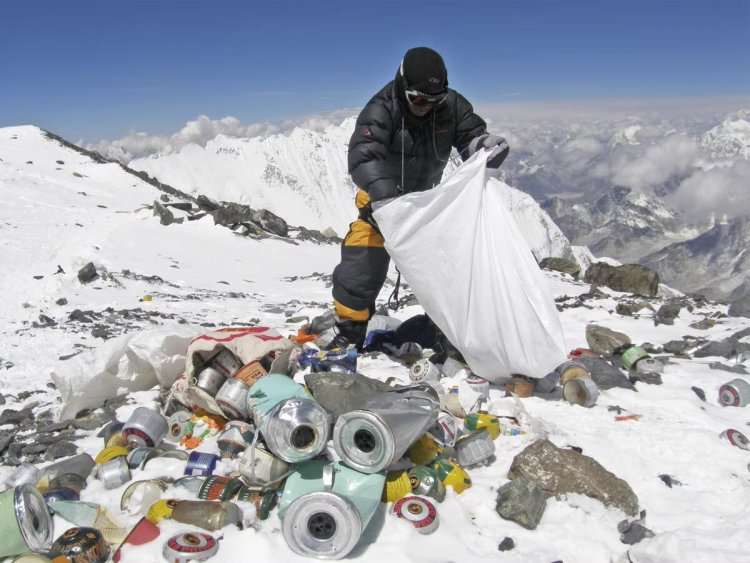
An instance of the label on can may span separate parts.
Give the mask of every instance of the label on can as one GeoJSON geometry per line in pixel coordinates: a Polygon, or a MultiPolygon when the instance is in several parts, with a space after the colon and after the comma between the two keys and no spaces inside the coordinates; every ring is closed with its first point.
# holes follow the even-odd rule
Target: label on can
{"type": "Polygon", "coordinates": [[[147,435],[144,431],[138,428],[130,427],[123,431],[123,434],[131,446],[136,447],[146,447],[150,448],[154,447],[154,442],[151,437],[147,435]]]}
{"type": "Polygon", "coordinates": [[[408,471],[412,492],[417,495],[428,496],[434,498],[439,502],[443,501],[446,493],[446,489],[444,485],[437,476],[435,470],[427,466],[416,466],[408,471]]]}
{"type": "Polygon", "coordinates": [[[457,494],[460,494],[472,485],[471,479],[464,469],[459,466],[455,461],[443,458],[439,458],[431,465],[438,477],[446,487],[451,486],[457,494]]]}
{"type": "Polygon", "coordinates": [[[251,386],[262,377],[267,374],[267,372],[259,361],[253,361],[239,369],[232,377],[241,381],[247,385],[251,386]]]}
{"type": "Polygon", "coordinates": [[[726,438],[731,444],[735,446],[746,450],[750,450],[750,440],[743,434],[737,430],[733,429],[726,429],[721,435],[721,437],[726,438]]]}
{"type": "Polygon", "coordinates": [[[191,452],[188,458],[185,470],[185,475],[211,475],[215,469],[219,456],[212,454],[201,452],[191,452]]]}
{"type": "Polygon", "coordinates": [[[500,435],[500,422],[498,417],[490,414],[486,411],[478,411],[478,412],[468,414],[464,420],[464,429],[471,431],[478,430],[482,428],[486,428],[490,436],[493,440],[500,435]]]}
{"type": "Polygon", "coordinates": [[[190,561],[202,561],[214,556],[217,552],[219,546],[217,540],[212,536],[208,534],[200,532],[188,532],[171,537],[164,546],[163,551],[164,556],[170,563],[184,563],[190,561]]]}
{"type": "Polygon", "coordinates": [[[278,502],[279,497],[276,490],[261,489],[249,487],[242,487],[238,494],[237,500],[252,503],[255,507],[256,511],[256,515],[259,520],[266,520],[270,514],[271,510],[275,507],[278,502]]]}
{"type": "Polygon", "coordinates": [[[437,529],[439,521],[437,511],[434,504],[425,498],[416,496],[406,496],[395,503],[393,509],[395,515],[410,522],[420,534],[429,534],[433,532],[437,529]]]}
{"type": "Polygon", "coordinates": [[[55,540],[52,546],[52,550],[60,553],[66,556],[72,561],[76,563],[105,563],[109,557],[110,547],[105,541],[101,533],[97,529],[89,527],[81,527],[79,528],[72,528],[68,530],[55,540]]]}
{"type": "Polygon", "coordinates": [[[622,354],[621,359],[621,364],[624,369],[629,370],[633,368],[640,359],[650,357],[648,353],[642,347],[638,346],[631,346],[622,354]]]}
{"type": "Polygon", "coordinates": [[[176,499],[164,499],[156,502],[149,507],[146,517],[148,520],[154,524],[158,524],[161,520],[171,518],[174,510],[181,501],[176,499]]]}
{"type": "Polygon", "coordinates": [[[101,451],[94,459],[96,464],[102,464],[112,460],[118,457],[127,456],[129,452],[127,448],[120,446],[111,446],[113,447],[108,447],[101,451]]]}
{"type": "Polygon", "coordinates": [[[231,377],[243,366],[234,354],[225,348],[223,348],[213,359],[211,363],[213,367],[227,378],[231,377]]]}
{"type": "Polygon", "coordinates": [[[425,465],[432,462],[442,453],[443,449],[429,434],[423,435],[413,443],[407,451],[407,457],[414,463],[418,465],[425,465]]]}
{"type": "Polygon", "coordinates": [[[224,501],[231,500],[239,491],[243,487],[243,483],[240,479],[224,476],[214,476],[212,475],[203,482],[198,494],[198,498],[205,500],[219,500],[224,501]]]}

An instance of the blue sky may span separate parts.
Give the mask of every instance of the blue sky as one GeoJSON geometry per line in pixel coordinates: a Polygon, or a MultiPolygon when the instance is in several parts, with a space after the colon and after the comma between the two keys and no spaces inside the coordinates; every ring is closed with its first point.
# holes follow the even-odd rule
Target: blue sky
{"type": "Polygon", "coordinates": [[[448,66],[450,84],[476,104],[507,101],[554,101],[566,99],[750,95],[750,0],[548,1],[541,0],[400,2],[396,1],[268,1],[53,0],[3,0],[0,4],[0,126],[35,124],[74,140],[114,139],[132,130],[167,134],[203,113],[213,119],[231,115],[246,123],[286,120],[361,105],[393,76],[404,51],[413,46],[428,45],[442,53],[448,66]]]}

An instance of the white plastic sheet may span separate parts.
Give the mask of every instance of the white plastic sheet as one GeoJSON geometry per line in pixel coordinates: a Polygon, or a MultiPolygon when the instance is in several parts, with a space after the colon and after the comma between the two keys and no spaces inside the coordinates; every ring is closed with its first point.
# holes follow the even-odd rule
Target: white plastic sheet
{"type": "Polygon", "coordinates": [[[499,192],[488,179],[486,161],[489,151],[480,151],[432,190],[404,195],[377,210],[374,216],[385,239],[386,248],[426,312],[461,352],[474,373],[493,382],[500,382],[515,373],[541,379],[566,359],[564,335],[558,313],[544,277],[512,216],[505,207],[499,192]]]}

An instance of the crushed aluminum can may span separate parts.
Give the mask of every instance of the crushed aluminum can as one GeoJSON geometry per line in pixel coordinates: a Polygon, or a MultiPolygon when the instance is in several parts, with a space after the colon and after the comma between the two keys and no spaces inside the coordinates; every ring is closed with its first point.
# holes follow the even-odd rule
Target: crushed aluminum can
{"type": "Polygon", "coordinates": [[[186,563],[189,561],[204,561],[214,556],[218,552],[219,544],[215,538],[209,534],[195,531],[183,533],[173,536],[164,544],[163,551],[163,555],[166,560],[171,563],[186,563]]]}
{"type": "Polygon", "coordinates": [[[138,469],[141,465],[146,456],[153,450],[153,448],[143,447],[137,447],[129,452],[126,457],[126,460],[130,469],[138,469]]]}
{"type": "Polygon", "coordinates": [[[403,469],[398,471],[391,471],[387,472],[381,500],[384,502],[394,503],[405,496],[411,494],[412,490],[411,481],[408,472],[403,469]]]}
{"type": "Polygon", "coordinates": [[[63,487],[71,489],[80,494],[81,491],[86,488],[87,484],[86,480],[79,475],[74,473],[65,473],[51,480],[49,484],[51,489],[63,487]]]}
{"type": "Polygon", "coordinates": [[[251,485],[270,486],[278,486],[280,481],[288,472],[290,468],[289,464],[285,461],[260,447],[257,445],[247,447],[240,459],[239,466],[240,473],[251,485]]]}
{"type": "Polygon", "coordinates": [[[735,429],[728,429],[721,433],[720,437],[727,439],[732,445],[746,450],[750,450],[750,440],[743,434],[739,431],[735,429]]]}
{"type": "Polygon", "coordinates": [[[131,470],[125,457],[118,457],[97,466],[97,478],[102,481],[106,489],[112,489],[117,488],[131,480],[131,470]]]}
{"type": "Polygon", "coordinates": [[[180,503],[185,501],[175,499],[163,499],[156,502],[150,506],[146,514],[146,518],[151,522],[157,526],[163,519],[171,519],[175,509],[180,503]]]}
{"type": "Polygon", "coordinates": [[[256,516],[258,520],[265,520],[269,517],[270,513],[278,503],[279,495],[277,490],[249,487],[245,486],[240,489],[237,496],[237,501],[248,502],[254,505],[256,512],[256,516]]]}
{"type": "Polygon", "coordinates": [[[131,447],[156,447],[162,442],[168,431],[168,424],[166,418],[156,411],[143,407],[137,407],[123,427],[123,433],[131,447]]]}
{"type": "Polygon", "coordinates": [[[110,547],[105,541],[100,531],[91,527],[80,527],[78,528],[71,528],[58,537],[52,545],[52,549],[68,557],[73,563],[106,563],[109,557],[110,547]]]}
{"type": "Polygon", "coordinates": [[[427,431],[437,442],[443,446],[453,446],[458,435],[458,428],[456,418],[453,414],[443,409],[438,416],[437,421],[427,431]]]}
{"type": "Polygon", "coordinates": [[[438,367],[428,359],[419,359],[411,365],[409,373],[410,380],[415,383],[431,381],[439,381],[441,373],[438,367]]]}
{"type": "Polygon", "coordinates": [[[309,393],[304,387],[286,375],[270,374],[262,378],[251,387],[247,397],[247,409],[254,421],[258,432],[262,435],[269,450],[288,463],[296,463],[313,458],[322,452],[328,440],[330,429],[330,420],[327,412],[309,393]]]}
{"type": "Polygon", "coordinates": [[[197,526],[213,532],[230,525],[242,526],[243,516],[241,509],[235,503],[226,501],[199,501],[183,500],[175,507],[172,513],[172,520],[186,524],[197,526]]]}
{"type": "Polygon", "coordinates": [[[212,475],[220,458],[218,455],[203,452],[193,451],[188,457],[185,469],[185,475],[195,476],[196,475],[212,475]]]}
{"type": "Polygon", "coordinates": [[[423,388],[406,388],[382,393],[374,396],[365,402],[359,409],[340,415],[334,427],[333,438],[334,448],[343,462],[350,467],[364,473],[374,473],[383,470],[399,459],[418,437],[422,436],[436,421],[439,413],[439,404],[435,391],[427,386],[423,388]]]}
{"type": "Polygon", "coordinates": [[[457,494],[460,494],[473,485],[468,474],[455,460],[442,458],[438,458],[431,466],[435,471],[438,477],[446,487],[452,487],[457,494]]]}
{"type": "Polygon", "coordinates": [[[738,378],[722,385],[719,390],[719,400],[722,406],[726,406],[741,407],[750,404],[750,383],[738,378]]]}
{"type": "Polygon", "coordinates": [[[53,520],[41,494],[33,485],[26,483],[0,493],[0,529],[4,533],[0,544],[0,557],[19,555],[31,551],[36,551],[49,548],[52,542],[53,526],[53,520]]]}
{"type": "Polygon", "coordinates": [[[425,465],[434,461],[443,451],[443,447],[433,438],[431,434],[427,433],[417,439],[407,450],[406,455],[412,462],[418,465],[425,465]]]}
{"type": "Polygon", "coordinates": [[[599,393],[597,386],[592,379],[571,379],[563,386],[563,396],[568,403],[575,405],[579,405],[588,408],[593,407],[596,403],[599,393]]]}
{"type": "Polygon", "coordinates": [[[250,388],[242,381],[232,378],[228,378],[224,383],[216,396],[216,402],[229,419],[244,420],[248,418],[248,413],[246,405],[248,392],[250,388]]]}
{"type": "Polygon", "coordinates": [[[243,421],[230,421],[225,426],[223,430],[218,436],[217,441],[222,459],[234,459],[241,455],[252,442],[254,438],[255,430],[251,424],[243,421]]]}
{"type": "Polygon", "coordinates": [[[151,542],[160,535],[160,528],[144,517],[139,521],[126,537],[122,544],[118,548],[114,555],[113,559],[114,563],[119,563],[121,556],[121,550],[123,546],[135,546],[144,545],[151,542]]]}
{"type": "Polygon", "coordinates": [[[161,498],[162,493],[166,491],[169,482],[165,479],[152,479],[137,481],[129,485],[124,491],[120,501],[120,509],[128,512],[132,514],[138,514],[145,513],[147,509],[161,498]]]}
{"type": "Polygon", "coordinates": [[[160,448],[152,448],[144,457],[142,463],[142,469],[145,469],[149,462],[155,459],[164,458],[175,459],[183,461],[188,461],[189,455],[187,451],[180,449],[173,449],[167,450],[160,448]]]}
{"type": "Polygon", "coordinates": [[[393,513],[398,517],[407,520],[420,534],[427,535],[433,533],[438,527],[439,523],[438,514],[434,504],[429,499],[422,497],[411,495],[403,498],[396,502],[393,507],[393,513]]]}
{"type": "Polygon", "coordinates": [[[438,502],[442,502],[445,498],[446,494],[446,487],[438,477],[434,469],[427,466],[418,466],[411,468],[408,472],[412,493],[416,495],[432,497],[438,502]]]}
{"type": "Polygon", "coordinates": [[[482,463],[486,461],[494,455],[495,451],[495,445],[486,428],[480,428],[460,437],[456,442],[454,447],[458,461],[464,467],[468,467],[482,463]]]}
{"type": "Polygon", "coordinates": [[[128,455],[129,451],[127,448],[120,446],[111,446],[101,451],[94,459],[96,464],[102,464],[112,460],[118,457],[123,457],[128,455]]]}
{"type": "Polygon", "coordinates": [[[212,500],[227,501],[232,500],[243,486],[242,480],[235,478],[224,476],[212,476],[205,479],[198,493],[198,498],[202,500],[212,500]]]}
{"type": "Polygon", "coordinates": [[[254,361],[245,365],[232,376],[241,381],[250,387],[262,377],[267,375],[267,371],[259,361],[254,361]]]}
{"type": "Polygon", "coordinates": [[[559,384],[563,387],[569,380],[576,379],[590,379],[590,374],[584,363],[574,360],[569,360],[559,365],[554,371],[558,376],[559,384]]]}
{"type": "MultiPolygon", "coordinates": [[[[527,398],[532,395],[534,387],[532,382],[524,378],[518,377],[513,377],[506,385],[506,391],[520,398],[527,398]]],[[[487,393],[487,399],[489,396],[487,393]]]]}
{"type": "Polygon", "coordinates": [[[47,505],[60,501],[78,501],[80,497],[79,493],[72,489],[65,487],[59,487],[55,488],[50,488],[42,494],[47,505]]]}
{"type": "Polygon", "coordinates": [[[650,356],[646,350],[639,346],[631,346],[623,352],[620,360],[623,368],[628,371],[635,368],[639,361],[645,358],[649,358],[650,356]]]}
{"type": "Polygon", "coordinates": [[[6,487],[11,488],[24,484],[36,485],[43,472],[35,466],[27,462],[23,462],[5,479],[4,483],[6,487]]]}
{"type": "Polygon", "coordinates": [[[226,378],[231,378],[242,366],[242,364],[236,356],[226,348],[222,348],[211,360],[211,366],[220,372],[226,378]]]}
{"type": "Polygon", "coordinates": [[[172,444],[178,444],[186,434],[188,429],[188,424],[194,413],[187,411],[177,411],[170,416],[168,420],[168,431],[165,437],[165,441],[172,444]]]}
{"type": "Polygon", "coordinates": [[[213,397],[217,394],[227,378],[223,373],[211,366],[206,366],[199,372],[195,385],[208,394],[213,397]]]}

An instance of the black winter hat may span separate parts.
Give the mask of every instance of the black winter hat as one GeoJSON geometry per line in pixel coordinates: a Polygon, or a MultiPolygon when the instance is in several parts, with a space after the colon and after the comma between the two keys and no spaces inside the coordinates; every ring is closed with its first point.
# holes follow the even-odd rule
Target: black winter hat
{"type": "Polygon", "coordinates": [[[426,47],[417,47],[407,51],[402,61],[400,69],[401,75],[409,89],[413,89],[428,94],[439,94],[445,92],[448,84],[446,67],[442,58],[436,51],[426,47]]]}

